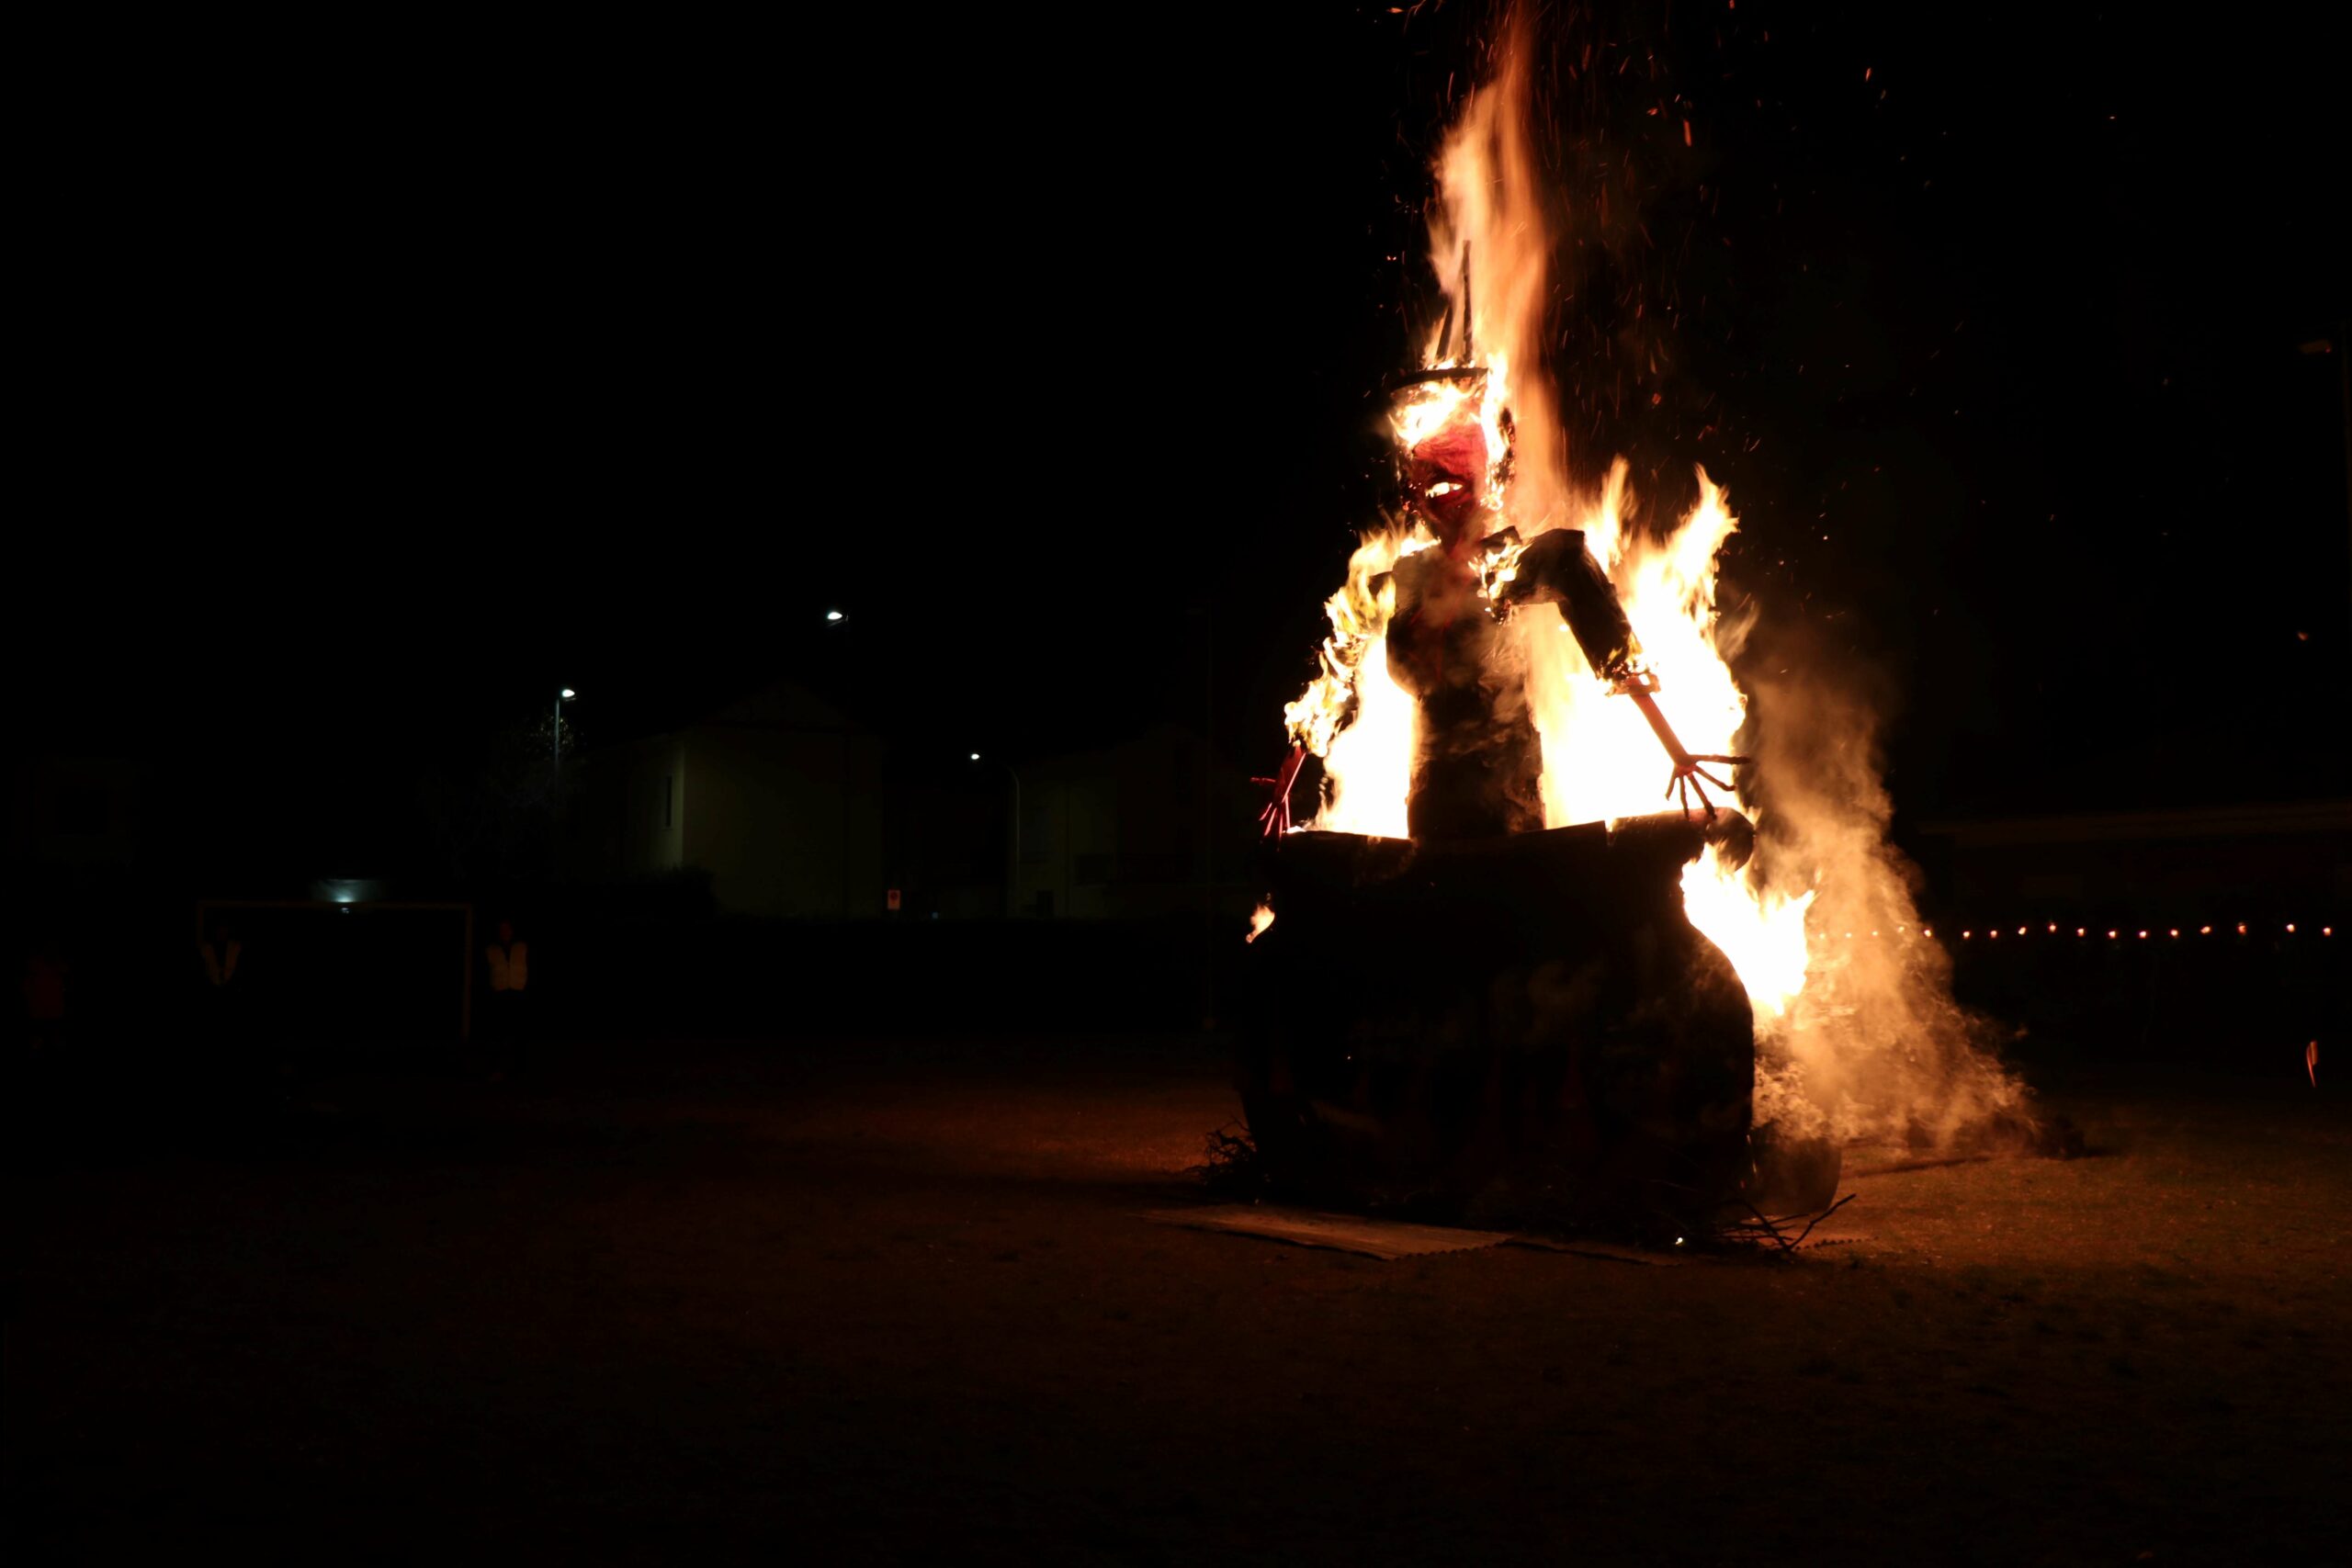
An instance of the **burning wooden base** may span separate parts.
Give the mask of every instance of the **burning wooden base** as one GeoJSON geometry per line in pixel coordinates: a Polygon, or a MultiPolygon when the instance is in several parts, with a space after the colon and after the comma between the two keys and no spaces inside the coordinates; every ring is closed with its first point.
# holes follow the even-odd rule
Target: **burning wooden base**
{"type": "Polygon", "coordinates": [[[1289,835],[1273,859],[1274,922],[1252,946],[1239,1086],[1261,1172],[1271,1190],[1309,1202],[1391,1205],[1429,1216],[1670,1236],[1711,1222],[1757,1187],[1750,1135],[1755,1053],[1750,1002],[1729,962],[1684,916],[1679,874],[1711,840],[1743,851],[1751,829],[1736,813],[1719,811],[1712,823],[1679,813],[1470,841],[1429,843],[1328,832],[1289,835]]]}

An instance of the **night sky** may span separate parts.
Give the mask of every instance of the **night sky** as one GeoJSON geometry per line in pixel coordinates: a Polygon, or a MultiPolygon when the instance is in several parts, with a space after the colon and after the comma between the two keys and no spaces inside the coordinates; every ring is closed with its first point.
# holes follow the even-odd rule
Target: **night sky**
{"type": "MultiPolygon", "coordinates": [[[[1431,310],[1418,206],[1449,103],[1478,73],[1479,6],[1177,8],[1080,23],[981,7],[937,19],[856,11],[805,30],[204,38],[204,73],[159,54],[101,70],[50,175],[55,218],[36,237],[58,350],[32,436],[64,475],[21,519],[13,656],[36,744],[129,753],[236,782],[209,809],[310,828],[403,811],[419,770],[576,685],[591,741],[671,723],[779,675],[819,688],[891,737],[910,769],[978,747],[1030,755],[1205,714],[1238,761],[1271,762],[1353,537],[1384,496],[1376,385],[1431,310]]],[[[1623,451],[1659,515],[1677,514],[1703,460],[1744,520],[1724,574],[1762,613],[1757,656],[1833,667],[1878,694],[1906,817],[2340,795],[2351,596],[2337,360],[2300,352],[2348,315],[2342,28],[2290,6],[2230,6],[2181,26],[2140,7],[1902,8],[1740,2],[1553,8],[1546,130],[1569,220],[1555,357],[1588,474],[1623,451]]]]}

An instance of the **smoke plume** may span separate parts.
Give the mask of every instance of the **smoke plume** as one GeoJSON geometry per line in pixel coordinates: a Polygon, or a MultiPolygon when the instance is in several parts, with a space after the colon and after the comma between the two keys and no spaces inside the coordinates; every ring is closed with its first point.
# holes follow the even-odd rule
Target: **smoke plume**
{"type": "Polygon", "coordinates": [[[2025,1121],[2025,1091],[1994,1057],[1984,1023],[1953,1001],[1944,950],[1923,935],[1914,895],[1915,869],[1886,840],[1894,805],[1884,785],[1876,713],[1866,694],[1809,669],[1790,654],[1785,672],[1750,681],[1750,722],[1743,738],[1757,757],[1751,807],[1760,830],[1756,872],[1766,890],[1794,896],[1810,889],[1807,982],[1783,1019],[1760,1040],[1757,1121],[1781,1121],[1791,1132],[1852,1138],[1899,1138],[1919,1145],[1951,1149],[2025,1121]]]}

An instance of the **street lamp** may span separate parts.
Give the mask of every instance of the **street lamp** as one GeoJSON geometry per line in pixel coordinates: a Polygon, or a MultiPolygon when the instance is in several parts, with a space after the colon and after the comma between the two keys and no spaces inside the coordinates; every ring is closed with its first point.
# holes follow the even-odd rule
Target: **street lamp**
{"type": "Polygon", "coordinates": [[[825,614],[825,620],[830,624],[838,624],[844,620],[844,614],[837,609],[829,609],[825,614]]]}
{"type": "Polygon", "coordinates": [[[2352,519],[2352,321],[2339,321],[2335,338],[2316,338],[2301,345],[2301,352],[2307,355],[2333,355],[2338,362],[2339,394],[2342,407],[2344,456],[2346,469],[2346,494],[2347,519],[2352,519]]]}
{"type": "MultiPolygon", "coordinates": [[[[1012,824],[1011,839],[1012,851],[1007,880],[1007,912],[1009,916],[1017,915],[1018,880],[1021,862],[1022,786],[1020,776],[1009,764],[1000,761],[998,765],[1006,773],[1012,784],[1012,824]]],[[[974,750],[969,753],[969,761],[977,762],[983,761],[982,752],[974,750]]]]}
{"type": "Polygon", "coordinates": [[[562,705],[564,702],[576,697],[576,692],[569,687],[560,688],[555,701],[554,711],[554,722],[551,743],[551,768],[560,768],[562,705]]]}

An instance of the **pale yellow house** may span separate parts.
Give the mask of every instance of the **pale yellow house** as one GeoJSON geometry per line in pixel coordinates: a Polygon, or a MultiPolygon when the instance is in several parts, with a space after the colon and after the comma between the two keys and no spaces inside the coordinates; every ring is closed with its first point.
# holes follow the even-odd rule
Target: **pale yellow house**
{"type": "Polygon", "coordinates": [[[808,693],[781,682],[682,728],[597,750],[586,758],[571,837],[573,873],[628,880],[695,867],[708,872],[719,908],[737,913],[800,918],[855,918],[885,912],[881,741],[808,693]]]}

